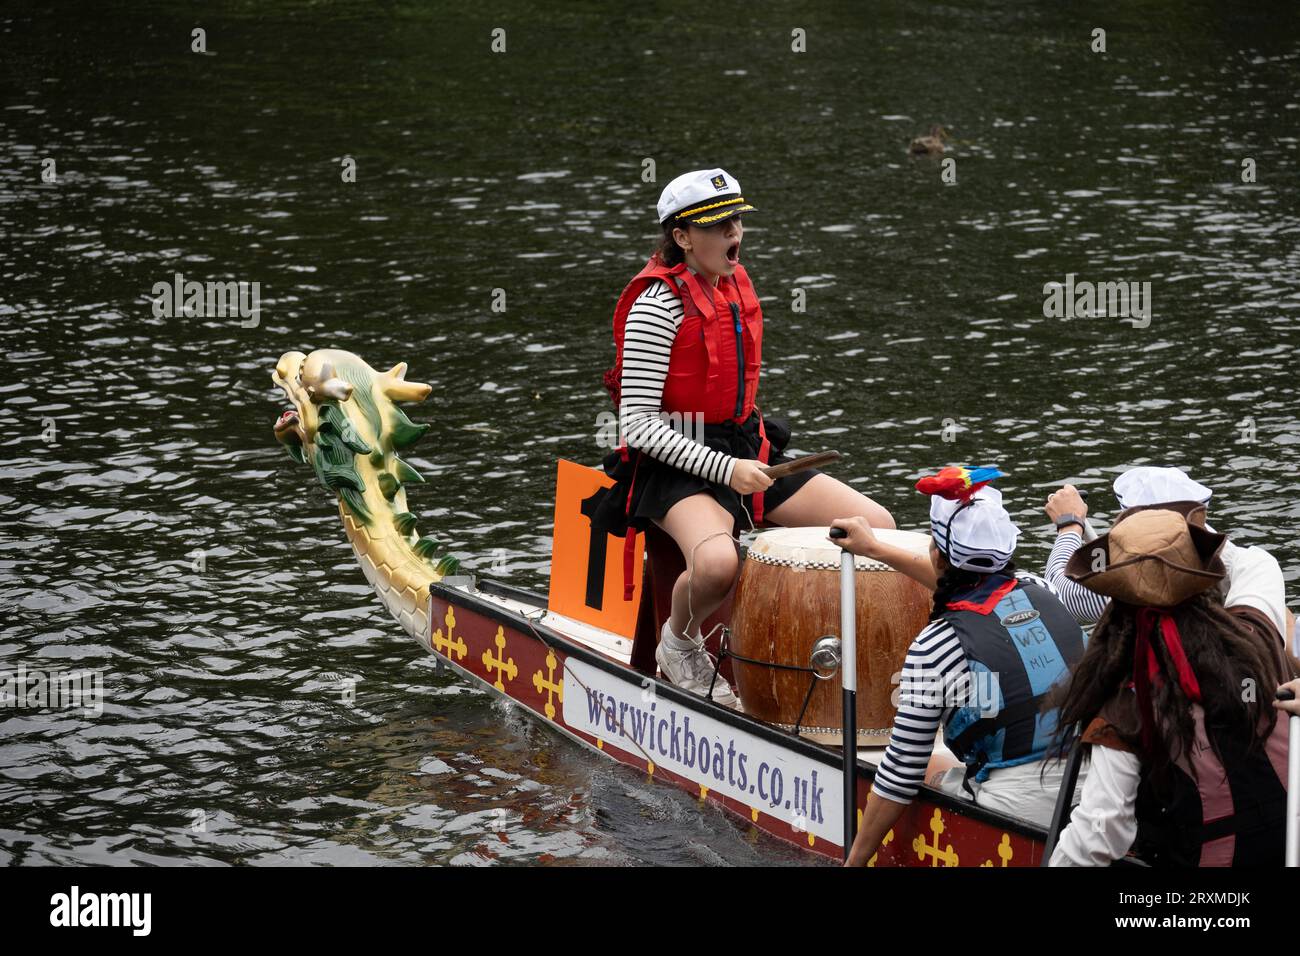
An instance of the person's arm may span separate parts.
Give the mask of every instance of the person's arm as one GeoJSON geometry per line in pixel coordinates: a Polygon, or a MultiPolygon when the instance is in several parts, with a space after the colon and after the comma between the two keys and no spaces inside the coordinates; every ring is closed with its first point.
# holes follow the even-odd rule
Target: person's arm
{"type": "Polygon", "coordinates": [[[859,515],[850,518],[834,519],[830,526],[843,528],[847,533],[845,538],[836,539],[827,537],[832,542],[853,553],[879,561],[917,581],[931,591],[937,588],[937,575],[928,553],[920,554],[894,545],[890,545],[877,538],[867,520],[859,515]]]}
{"type": "Polygon", "coordinates": [[[1084,783],[1079,804],[1073,810],[1068,827],[1063,831],[1050,860],[1050,866],[1105,866],[1125,855],[1136,837],[1135,801],[1140,779],[1140,762],[1136,754],[1100,745],[1093,745],[1091,757],[1091,765],[1084,783]]]}
{"type": "Polygon", "coordinates": [[[1287,632],[1287,611],[1285,599],[1285,582],[1278,562],[1264,549],[1257,547],[1239,547],[1228,540],[1219,553],[1228,577],[1228,592],[1224,600],[1225,607],[1248,606],[1260,611],[1273,625],[1284,643],[1287,632]]]}
{"type": "Polygon", "coordinates": [[[1089,627],[1098,621],[1108,602],[1107,598],[1066,577],[1064,571],[1068,559],[1083,542],[1084,527],[1081,522],[1087,518],[1088,508],[1074,485],[1066,484],[1047,498],[1043,511],[1053,523],[1070,514],[1078,520],[1057,529],[1057,536],[1045,569],[1044,577],[1052,590],[1081,626],[1089,627]]]}
{"type": "Polygon", "coordinates": [[[864,866],[877,851],[883,838],[905,811],[922,785],[943,716],[944,702],[951,698],[946,689],[969,677],[964,653],[950,625],[939,621],[926,626],[910,645],[900,676],[898,708],[885,754],[877,769],[863,820],[845,865],[864,866]]]}
{"type": "Polygon", "coordinates": [[[1081,534],[1073,525],[1059,531],[1046,565],[1044,577],[1060,601],[1082,626],[1091,626],[1099,620],[1109,599],[1066,577],[1064,570],[1069,558],[1083,543],[1081,534]]]}
{"type": "Polygon", "coordinates": [[[873,790],[869,793],[861,824],[848,857],[844,863],[845,867],[865,867],[879,847],[885,836],[907,810],[908,804],[898,802],[880,795],[873,790]]]}
{"type": "Polygon", "coordinates": [[[661,416],[664,384],[667,376],[673,343],[681,326],[683,313],[680,301],[663,282],[655,282],[634,301],[625,325],[620,400],[620,420],[627,445],[667,464],[714,483],[729,485],[737,459],[694,440],[671,427],[661,416]]]}

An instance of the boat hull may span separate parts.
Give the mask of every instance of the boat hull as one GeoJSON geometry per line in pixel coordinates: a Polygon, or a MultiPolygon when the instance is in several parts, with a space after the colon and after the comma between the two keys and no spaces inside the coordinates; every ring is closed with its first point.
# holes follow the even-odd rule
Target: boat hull
{"type": "MultiPolygon", "coordinates": [[[[545,609],[545,598],[488,581],[477,592],[445,584],[431,585],[426,648],[463,676],[521,706],[571,740],[660,781],[677,786],[702,801],[714,801],[750,825],[821,857],[843,858],[842,769],[838,753],[651,678],[492,598],[503,597],[535,605],[538,617],[545,609]]],[[[1041,860],[1045,836],[1041,829],[925,787],[887,836],[872,866],[1037,866],[1041,860]]],[[[856,769],[859,820],[876,768],[860,759],[856,769]]]]}

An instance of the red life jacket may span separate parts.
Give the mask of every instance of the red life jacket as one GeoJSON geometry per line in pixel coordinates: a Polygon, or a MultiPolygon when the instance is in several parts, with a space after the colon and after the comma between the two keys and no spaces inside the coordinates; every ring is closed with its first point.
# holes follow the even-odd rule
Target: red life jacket
{"type": "MultiPolygon", "coordinates": [[[[668,267],[656,254],[626,286],[615,306],[613,332],[616,354],[614,366],[604,373],[604,383],[617,409],[620,404],[625,324],[635,299],[655,280],[663,280],[683,302],[683,320],[673,344],[661,404],[662,412],[703,417],[704,423],[745,422],[754,411],[761,366],[762,314],[756,293],[745,269],[738,264],[732,277],[720,277],[717,286],[708,286],[684,264],[668,267]]],[[[624,550],[624,600],[632,599],[632,574],[636,531],[628,526],[624,550]]],[[[759,461],[767,463],[770,449],[760,410],[758,419],[760,440],[759,461]]],[[[753,494],[753,522],[758,525],[763,515],[763,492],[753,494]]],[[[639,451],[624,509],[630,517],[631,499],[640,458],[639,451]]],[[[630,458],[625,443],[618,448],[625,462],[630,458]]]]}
{"type": "Polygon", "coordinates": [[[615,365],[605,373],[605,383],[615,405],[619,405],[625,323],[635,299],[655,280],[663,280],[683,302],[683,321],[673,345],[662,400],[662,411],[689,414],[703,413],[705,423],[744,422],[753,411],[761,363],[762,315],[757,296],[744,268],[738,265],[732,277],[720,277],[717,286],[708,286],[683,263],[669,268],[655,255],[626,286],[616,305],[612,327],[616,352],[615,365]]]}

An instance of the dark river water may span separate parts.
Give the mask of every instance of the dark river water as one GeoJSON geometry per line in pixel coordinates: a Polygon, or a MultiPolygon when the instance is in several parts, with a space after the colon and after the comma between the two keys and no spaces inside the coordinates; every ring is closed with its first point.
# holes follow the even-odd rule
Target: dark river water
{"type": "Polygon", "coordinates": [[[1296,4],[984,2],[702,6],[236,2],[195,5],[108,2],[5,5],[0,12],[0,441],[0,669],[102,670],[103,713],[53,708],[0,711],[0,863],[439,863],[794,864],[807,858],[689,797],[598,759],[434,667],[372,598],[322,489],[274,443],[270,427],[282,406],[269,372],[284,350],[345,347],[381,368],[402,360],[434,393],[412,416],[436,424],[411,458],[428,480],[411,502],[465,568],[545,592],[556,458],[595,462],[613,301],[651,248],[658,190],[679,171],[722,164],[754,203],[742,254],[766,308],[762,407],[793,421],[796,451],[840,450],[833,472],[891,507],[903,527],[921,527],[927,504],[910,486],[923,471],[948,463],[1000,463],[1008,505],[1024,527],[1020,564],[1040,567],[1050,542],[1040,500],[1064,479],[1089,487],[1102,522],[1114,512],[1108,483],[1130,464],[1177,464],[1214,489],[1211,521],[1243,543],[1269,546],[1292,581],[1300,567],[1298,464],[1300,19],[1296,4]],[[174,276],[261,283],[260,324],[245,328],[237,318],[154,317],[151,287],[174,276]],[[1151,319],[1044,316],[1045,283],[1150,282],[1151,319]],[[941,122],[954,164],[907,156],[908,140],[941,122]],[[356,182],[342,181],[343,157],[356,160],[356,182]]]}

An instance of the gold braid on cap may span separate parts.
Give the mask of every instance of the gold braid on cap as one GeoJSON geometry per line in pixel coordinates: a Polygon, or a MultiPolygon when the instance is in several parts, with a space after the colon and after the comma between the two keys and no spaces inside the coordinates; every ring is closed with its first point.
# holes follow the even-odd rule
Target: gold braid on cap
{"type": "MultiPolygon", "coordinates": [[[[737,203],[745,203],[744,197],[737,197],[735,198],[721,201],[687,210],[680,212],[672,218],[679,219],[712,209],[737,203]]],[[[716,217],[707,217],[710,218],[718,218],[716,217]]]]}
{"type": "MultiPolygon", "coordinates": [[[[734,212],[729,210],[715,215],[702,217],[695,221],[694,224],[701,225],[711,222],[715,220],[724,218],[730,215],[734,212]]],[[[755,208],[747,204],[739,211],[751,210],[755,208]]]]}

